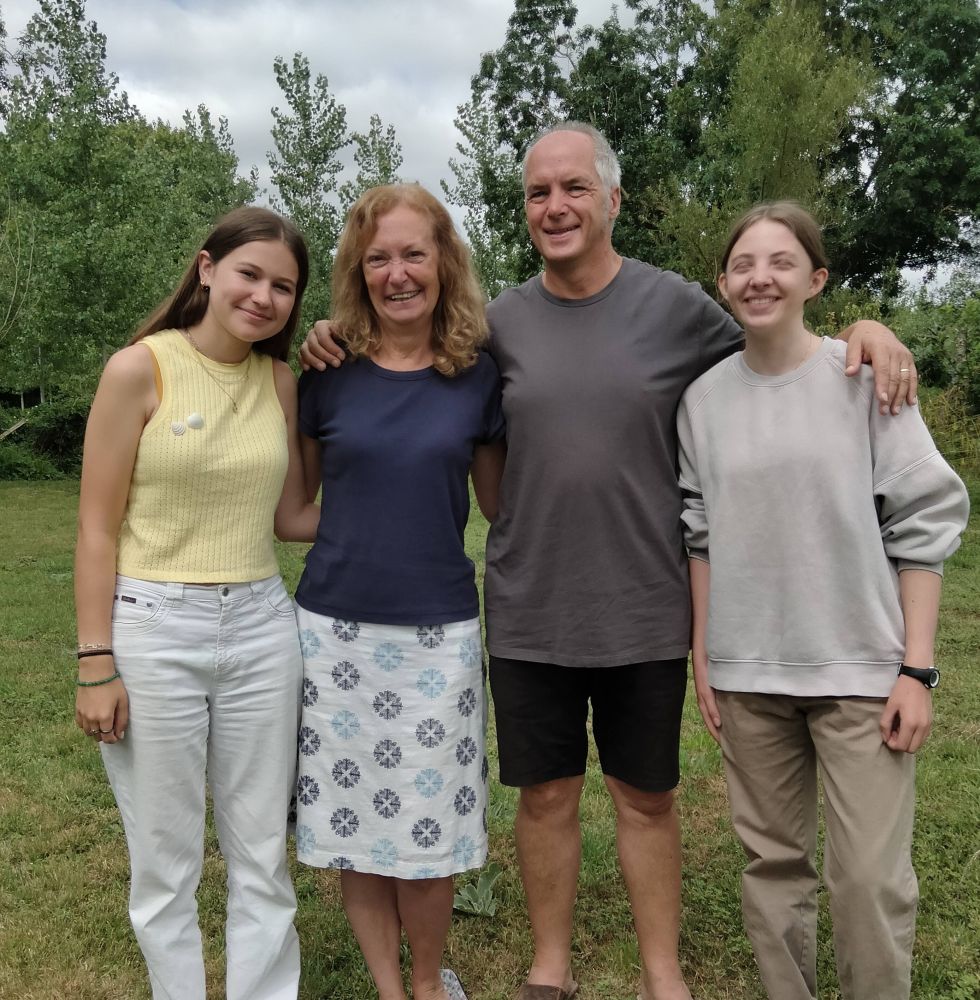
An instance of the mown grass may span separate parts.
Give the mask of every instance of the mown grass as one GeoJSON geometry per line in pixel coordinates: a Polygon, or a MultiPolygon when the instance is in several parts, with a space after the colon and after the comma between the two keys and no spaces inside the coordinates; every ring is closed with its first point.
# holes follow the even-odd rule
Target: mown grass
{"type": "MultiPolygon", "coordinates": [[[[132,1000],[149,996],[142,962],[126,916],[127,862],[121,826],[95,747],[75,729],[72,719],[74,639],[70,571],[78,484],[56,482],[40,484],[0,483],[0,702],[3,706],[3,737],[0,741],[0,996],[30,1000],[132,1000]]],[[[919,800],[915,855],[921,890],[913,995],[921,1000],[969,1000],[980,996],[980,696],[976,672],[980,642],[980,519],[975,517],[963,547],[948,565],[938,659],[943,669],[934,734],[919,758],[919,800]]],[[[682,960],[696,997],[702,1000],[756,1000],[763,997],[740,921],[738,892],[742,856],[730,829],[718,751],[700,725],[693,698],[689,696],[683,736],[683,779],[680,796],[685,847],[682,960]]],[[[583,1000],[632,998],[639,963],[616,857],[611,809],[594,762],[583,799],[584,859],[576,917],[575,964],[583,1000]]],[[[474,999],[499,1000],[511,996],[531,960],[529,936],[511,834],[516,795],[494,783],[490,811],[491,857],[505,870],[494,891],[500,903],[494,919],[456,916],[449,941],[450,959],[474,999]]],[[[303,956],[302,997],[353,1000],[374,995],[340,907],[336,875],[294,865],[303,956]]],[[[223,864],[210,831],[200,901],[212,997],[222,997],[223,864]]],[[[836,998],[829,924],[823,899],[819,953],[822,996],[836,998]]],[[[303,546],[282,546],[280,559],[288,584],[294,585],[301,570],[303,546]]],[[[467,545],[482,571],[483,523],[475,514],[467,545]]],[[[974,476],[974,506],[980,502],[974,476]]]]}

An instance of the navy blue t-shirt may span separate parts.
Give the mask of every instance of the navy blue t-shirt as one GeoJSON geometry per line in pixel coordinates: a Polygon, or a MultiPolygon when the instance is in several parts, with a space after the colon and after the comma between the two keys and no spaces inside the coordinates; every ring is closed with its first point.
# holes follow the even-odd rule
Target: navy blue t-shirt
{"type": "Polygon", "coordinates": [[[310,611],[343,619],[396,625],[441,624],[474,618],[480,612],[473,565],[464,552],[464,531],[469,511],[468,475],[475,446],[503,439],[500,378],[495,362],[481,351],[476,365],[449,379],[432,368],[408,372],[384,370],[366,358],[346,362],[338,369],[304,372],[299,381],[299,425],[302,433],[320,441],[323,492],[318,533],[296,593],[297,604],[310,611]]]}

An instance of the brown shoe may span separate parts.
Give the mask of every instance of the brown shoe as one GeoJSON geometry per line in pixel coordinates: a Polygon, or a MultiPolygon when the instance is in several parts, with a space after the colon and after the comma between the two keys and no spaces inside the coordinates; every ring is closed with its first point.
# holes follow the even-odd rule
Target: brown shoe
{"type": "Polygon", "coordinates": [[[557,986],[523,983],[515,997],[515,1000],[569,1000],[577,994],[578,984],[573,982],[567,990],[557,986]]]}

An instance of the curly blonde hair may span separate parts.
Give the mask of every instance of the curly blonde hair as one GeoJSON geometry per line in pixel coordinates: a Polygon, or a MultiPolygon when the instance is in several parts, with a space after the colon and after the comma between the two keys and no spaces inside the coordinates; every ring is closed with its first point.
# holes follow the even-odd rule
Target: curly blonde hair
{"type": "Polygon", "coordinates": [[[405,206],[417,212],[431,223],[433,240],[438,248],[439,297],[433,316],[434,367],[443,375],[451,377],[476,364],[478,350],[487,338],[484,296],[473,269],[469,250],[458,234],[447,210],[434,196],[418,184],[380,185],[368,190],[351,207],[337,247],[332,280],[332,312],[349,354],[355,357],[364,356],[378,349],[382,338],[380,324],[370,300],[363,271],[363,255],[376,231],[380,218],[397,207],[405,206]]]}

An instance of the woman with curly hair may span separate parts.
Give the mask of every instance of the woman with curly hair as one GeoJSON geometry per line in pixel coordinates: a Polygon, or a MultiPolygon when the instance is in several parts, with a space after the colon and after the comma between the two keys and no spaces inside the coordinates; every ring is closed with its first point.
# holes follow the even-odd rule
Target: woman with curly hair
{"type": "Polygon", "coordinates": [[[486,855],[485,709],[479,607],[473,565],[464,552],[463,536],[469,510],[468,474],[484,514],[493,519],[503,453],[499,374],[490,356],[480,349],[486,333],[483,298],[466,250],[444,206],[417,184],[371,188],[352,207],[339,243],[333,274],[334,329],[345,345],[347,359],[338,370],[304,373],[300,383],[300,426],[309,497],[322,485],[322,516],[296,596],[305,670],[298,792],[297,848],[300,862],[340,870],[344,907],[382,1000],[405,1000],[398,952],[403,927],[412,953],[413,996],[441,1000],[459,983],[439,970],[453,905],[453,874],[481,865],[486,855]]]}

